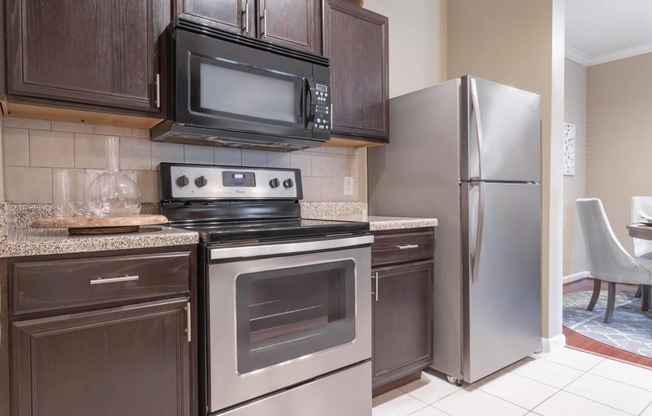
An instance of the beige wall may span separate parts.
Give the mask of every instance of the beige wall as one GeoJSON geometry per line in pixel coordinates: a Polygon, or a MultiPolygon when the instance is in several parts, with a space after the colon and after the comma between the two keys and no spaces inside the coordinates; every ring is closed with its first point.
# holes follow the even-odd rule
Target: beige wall
{"type": "Polygon", "coordinates": [[[563,0],[543,1],[499,0],[456,0],[448,2],[447,37],[447,74],[449,78],[470,74],[535,92],[541,93],[542,142],[543,251],[542,256],[542,269],[543,337],[557,344],[563,343],[561,319],[562,285],[562,246],[563,184],[561,172],[563,136],[564,17],[563,0]]]}
{"type": "Polygon", "coordinates": [[[157,167],[160,162],[168,162],[280,167],[296,167],[301,169],[304,187],[304,201],[359,201],[361,182],[359,178],[360,165],[358,151],[351,148],[335,147],[325,147],[288,153],[151,142],[148,130],[63,122],[5,117],[3,134],[5,199],[10,202],[52,203],[52,168],[66,168],[82,170],[94,170],[105,169],[104,138],[111,135],[120,137],[121,170],[138,172],[143,202],[159,202],[157,167]],[[352,176],[354,180],[354,196],[344,196],[344,176],[352,176]]]}
{"type": "Polygon", "coordinates": [[[390,97],[400,95],[434,85],[446,79],[446,0],[411,0],[407,1],[385,0],[365,0],[363,7],[389,17],[389,53],[390,97]]]}
{"type": "Polygon", "coordinates": [[[587,67],[566,58],[565,67],[565,122],[574,124],[576,128],[575,153],[575,176],[564,176],[563,180],[564,190],[564,241],[563,275],[568,277],[584,272],[588,269],[584,241],[575,204],[575,200],[586,196],[586,130],[587,108],[587,67]]]}
{"type": "Polygon", "coordinates": [[[630,222],[630,211],[631,197],[638,195],[647,196],[652,195],[652,85],[649,78],[652,72],[652,53],[588,67],[587,130],[587,196],[601,198],[611,225],[617,237],[627,250],[632,251],[632,243],[625,227],[630,222]]]}

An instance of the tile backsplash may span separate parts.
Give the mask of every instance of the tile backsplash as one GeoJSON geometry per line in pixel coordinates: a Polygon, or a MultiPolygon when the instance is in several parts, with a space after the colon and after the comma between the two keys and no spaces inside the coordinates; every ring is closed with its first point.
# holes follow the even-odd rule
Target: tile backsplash
{"type": "Polygon", "coordinates": [[[112,135],[120,137],[120,170],[138,172],[143,202],[159,202],[157,169],[159,162],[211,164],[239,166],[280,167],[301,168],[305,201],[360,201],[360,191],[360,171],[358,150],[346,147],[324,147],[286,153],[155,142],[149,141],[149,130],[77,123],[5,117],[3,123],[4,184],[6,201],[17,203],[52,203],[52,168],[101,170],[107,168],[104,147],[105,138],[112,135]],[[353,178],[353,196],[344,195],[344,179],[347,175],[353,178]]]}

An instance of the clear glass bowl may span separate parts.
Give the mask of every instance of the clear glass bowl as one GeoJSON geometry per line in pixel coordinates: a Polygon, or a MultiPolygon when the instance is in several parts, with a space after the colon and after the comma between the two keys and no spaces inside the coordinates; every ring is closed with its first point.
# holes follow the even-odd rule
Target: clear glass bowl
{"type": "Polygon", "coordinates": [[[107,171],[100,175],[91,182],[88,189],[87,201],[90,209],[94,215],[102,217],[117,216],[127,216],[140,214],[141,204],[140,200],[141,196],[138,184],[134,181],[126,174],[119,171],[119,139],[116,137],[108,137],[106,144],[107,166],[107,171]]]}

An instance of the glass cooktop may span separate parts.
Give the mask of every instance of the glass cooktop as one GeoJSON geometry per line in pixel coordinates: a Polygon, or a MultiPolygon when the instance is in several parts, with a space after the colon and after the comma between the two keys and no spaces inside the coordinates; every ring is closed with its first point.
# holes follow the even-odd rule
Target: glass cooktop
{"type": "Polygon", "coordinates": [[[317,237],[340,234],[355,234],[368,232],[370,223],[364,222],[311,219],[272,219],[268,220],[251,220],[202,222],[174,224],[173,227],[186,229],[199,232],[202,242],[213,243],[237,241],[284,239],[292,238],[317,237]]]}

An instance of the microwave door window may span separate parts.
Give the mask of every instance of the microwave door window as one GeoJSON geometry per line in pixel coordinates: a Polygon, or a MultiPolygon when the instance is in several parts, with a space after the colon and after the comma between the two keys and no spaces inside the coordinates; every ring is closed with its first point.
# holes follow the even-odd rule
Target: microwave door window
{"type": "Polygon", "coordinates": [[[302,115],[297,97],[301,97],[303,84],[302,79],[269,71],[242,66],[230,67],[224,66],[206,60],[199,63],[199,112],[220,115],[234,114],[239,118],[246,118],[254,121],[275,122],[279,124],[293,126],[302,124],[302,115]]]}

